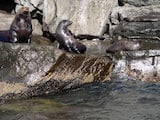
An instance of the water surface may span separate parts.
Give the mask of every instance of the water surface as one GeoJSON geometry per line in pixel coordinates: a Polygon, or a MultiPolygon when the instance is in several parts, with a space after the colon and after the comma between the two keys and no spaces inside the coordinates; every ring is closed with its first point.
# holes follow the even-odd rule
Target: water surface
{"type": "Polygon", "coordinates": [[[112,78],[111,82],[101,83],[96,83],[84,86],[73,91],[62,93],[59,95],[51,95],[47,97],[35,98],[30,99],[26,100],[13,101],[9,103],[0,106],[0,120],[160,120],[160,84],[151,82],[142,82],[126,78],[112,78]]]}

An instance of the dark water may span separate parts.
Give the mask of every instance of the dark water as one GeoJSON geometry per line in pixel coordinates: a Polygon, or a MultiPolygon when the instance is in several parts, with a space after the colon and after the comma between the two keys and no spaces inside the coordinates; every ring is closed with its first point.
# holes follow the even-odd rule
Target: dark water
{"type": "Polygon", "coordinates": [[[60,94],[61,95],[52,95],[48,97],[34,98],[27,100],[23,100],[11,102],[0,106],[0,120],[160,120],[160,83],[142,82],[130,79],[124,78],[119,79],[115,78],[111,78],[113,79],[109,82],[105,83],[96,83],[84,86],[84,87],[76,89],[76,90],[60,94]]]}

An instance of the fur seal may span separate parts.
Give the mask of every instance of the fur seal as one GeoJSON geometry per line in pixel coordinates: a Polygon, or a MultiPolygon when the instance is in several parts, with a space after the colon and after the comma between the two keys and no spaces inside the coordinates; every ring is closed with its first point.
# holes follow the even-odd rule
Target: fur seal
{"type": "Polygon", "coordinates": [[[87,49],[86,46],[81,43],[75,39],[73,35],[69,29],[68,30],[68,25],[69,27],[72,23],[72,21],[66,20],[61,20],[56,29],[56,39],[60,45],[61,47],[70,52],[81,54],[79,53],[85,53],[86,49],[87,49]]]}
{"type": "Polygon", "coordinates": [[[32,30],[31,16],[29,10],[29,8],[27,7],[21,7],[18,11],[15,17],[15,18],[12,23],[10,27],[11,34],[12,40],[10,41],[15,42],[22,43],[22,42],[26,43],[30,43],[31,42],[31,38],[33,29],[32,30]]]}
{"type": "Polygon", "coordinates": [[[139,41],[132,41],[122,40],[124,41],[119,41],[114,43],[109,46],[106,50],[107,53],[115,53],[121,51],[132,51],[140,49],[142,45],[141,43],[143,42],[139,41]]]}

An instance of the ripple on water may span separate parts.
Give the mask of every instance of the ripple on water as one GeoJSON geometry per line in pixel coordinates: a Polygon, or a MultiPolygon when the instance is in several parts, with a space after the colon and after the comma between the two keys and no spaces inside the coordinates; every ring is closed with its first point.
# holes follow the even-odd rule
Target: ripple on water
{"type": "Polygon", "coordinates": [[[73,91],[69,91],[58,95],[52,95],[47,98],[35,98],[28,100],[24,100],[16,101],[6,104],[2,105],[0,108],[0,120],[14,120],[12,119],[21,120],[27,119],[42,120],[54,120],[52,119],[59,120],[99,120],[160,120],[160,95],[159,97],[160,89],[160,83],[143,82],[132,80],[127,81],[114,79],[112,81],[105,83],[96,83],[84,86],[73,91]]]}

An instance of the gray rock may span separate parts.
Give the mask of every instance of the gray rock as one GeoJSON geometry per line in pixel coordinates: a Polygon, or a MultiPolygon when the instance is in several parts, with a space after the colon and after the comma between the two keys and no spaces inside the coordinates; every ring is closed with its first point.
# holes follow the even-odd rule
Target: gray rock
{"type": "Polygon", "coordinates": [[[160,1],[158,0],[119,0],[119,4],[122,5],[127,4],[137,6],[137,7],[142,6],[156,5],[159,5],[160,3],[160,1]]]}
{"type": "Polygon", "coordinates": [[[115,37],[120,36],[126,37],[129,38],[132,36],[142,36],[143,39],[144,35],[146,37],[159,37],[159,30],[160,12],[160,7],[158,6],[152,6],[138,7],[128,6],[130,7],[125,6],[123,7],[118,7],[112,11],[111,17],[111,21],[112,25],[110,31],[111,35],[115,37]]]}
{"type": "Polygon", "coordinates": [[[160,6],[158,5],[154,6],[150,6],[140,7],[129,6],[117,7],[116,8],[112,10],[111,15],[111,23],[115,25],[120,24],[118,23],[122,21],[135,22],[135,21],[138,22],[154,21],[159,21],[160,19],[160,6]]]}
{"type": "Polygon", "coordinates": [[[54,20],[57,16],[57,10],[55,0],[44,0],[43,7],[44,5],[43,10],[43,24],[48,25],[50,25],[51,22],[54,21],[54,20]]]}
{"type": "MultiPolygon", "coordinates": [[[[16,9],[16,11],[21,7],[23,6],[21,5],[29,7],[30,11],[36,10],[34,9],[36,8],[40,10],[43,10],[43,1],[45,0],[15,0],[13,1],[17,4],[16,9]]],[[[37,12],[39,12],[38,10],[37,12]]],[[[40,11],[40,13],[41,13],[41,12],[40,11]]]]}
{"type": "Polygon", "coordinates": [[[32,26],[33,30],[32,34],[37,35],[42,35],[43,34],[42,29],[42,25],[37,21],[39,20],[33,19],[32,22],[32,26]]]}
{"type": "Polygon", "coordinates": [[[137,79],[142,81],[146,81],[159,82],[160,80],[160,65],[159,61],[160,59],[159,54],[160,56],[160,50],[143,50],[139,51],[132,51],[121,52],[121,56],[124,56],[122,57],[116,61],[118,63],[115,66],[113,73],[113,75],[118,75],[122,77],[126,77],[125,76],[135,79],[137,79]]]}
{"type": "Polygon", "coordinates": [[[58,0],[57,2],[56,0],[57,12],[56,16],[57,14],[56,22],[49,27],[49,28],[51,32],[55,32],[55,29],[60,20],[67,19],[73,21],[73,25],[71,27],[71,31],[73,31],[75,35],[82,34],[87,34],[96,36],[100,36],[105,32],[106,28],[106,24],[109,23],[109,18],[111,10],[117,5],[117,1],[115,0],[109,1],[111,0],[96,0],[98,1],[93,0],[85,1],[87,0],[78,1],[80,0],[75,0],[74,2],[70,0],[64,2],[63,0],[58,0]]]}
{"type": "Polygon", "coordinates": [[[66,1],[62,0],[53,1],[55,0],[44,0],[46,1],[38,0],[39,1],[32,0],[28,1],[30,0],[25,1],[21,0],[20,1],[14,0],[18,3],[17,8],[21,5],[29,6],[31,11],[36,10],[35,7],[36,7],[40,10],[42,10],[43,20],[43,30],[48,31],[52,32],[50,33],[55,33],[55,28],[56,30],[57,25],[61,20],[66,19],[73,21],[73,25],[71,27],[71,31],[75,31],[74,32],[76,35],[81,34],[87,34],[97,36],[101,36],[105,31],[106,33],[106,24],[109,24],[109,19],[110,13],[113,8],[118,5],[117,0],[111,0],[113,1],[107,0],[96,0],[98,1],[93,0],[85,1],[86,0],[81,1],[77,0],[74,1],[70,0],[66,1]]]}
{"type": "Polygon", "coordinates": [[[0,60],[1,58],[0,67],[0,87],[1,85],[0,94],[0,99],[4,100],[21,98],[25,98],[33,96],[36,96],[44,94],[53,93],[77,87],[84,84],[89,83],[96,81],[105,81],[109,80],[110,74],[112,70],[113,66],[111,60],[105,57],[101,56],[85,54],[70,54],[63,51],[57,49],[52,46],[36,45],[18,44],[0,43],[0,55],[1,53],[0,60]]]}
{"type": "Polygon", "coordinates": [[[14,18],[14,15],[12,15],[5,13],[0,12],[0,19],[1,17],[0,22],[0,27],[1,25],[0,30],[8,30],[9,29],[12,22],[14,18]]]}
{"type": "Polygon", "coordinates": [[[155,39],[159,40],[160,38],[159,39],[160,35],[160,21],[156,22],[122,22],[113,32],[113,37],[118,38],[118,36],[121,36],[127,38],[138,38],[155,39]]]}

